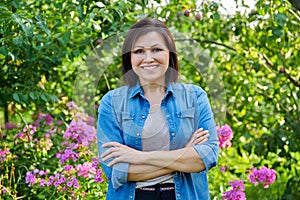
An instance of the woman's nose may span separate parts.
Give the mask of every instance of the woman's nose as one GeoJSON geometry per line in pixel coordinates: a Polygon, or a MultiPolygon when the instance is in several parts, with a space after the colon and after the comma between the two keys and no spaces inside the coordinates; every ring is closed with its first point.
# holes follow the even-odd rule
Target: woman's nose
{"type": "Polygon", "coordinates": [[[144,59],[144,62],[149,63],[153,61],[153,57],[152,52],[147,51],[146,53],[145,51],[144,57],[145,55],[144,59]]]}

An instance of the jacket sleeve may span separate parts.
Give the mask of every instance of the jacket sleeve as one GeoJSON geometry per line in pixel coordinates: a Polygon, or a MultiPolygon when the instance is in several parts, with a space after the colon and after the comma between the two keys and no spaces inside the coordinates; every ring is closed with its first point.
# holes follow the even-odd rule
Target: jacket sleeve
{"type": "Polygon", "coordinates": [[[106,166],[111,160],[104,162],[102,161],[101,154],[109,148],[103,148],[102,145],[107,142],[112,142],[112,141],[124,144],[123,133],[118,123],[117,124],[115,113],[112,104],[112,91],[109,91],[101,100],[100,105],[98,111],[97,136],[98,150],[102,167],[107,177],[111,183],[114,189],[121,187],[127,180],[129,164],[124,162],[118,163],[111,167],[106,166]]]}
{"type": "Polygon", "coordinates": [[[195,123],[196,129],[202,128],[209,131],[210,136],[207,142],[204,143],[199,145],[195,145],[193,146],[194,148],[197,152],[204,163],[204,164],[206,168],[205,170],[206,172],[213,167],[217,166],[218,156],[218,136],[216,130],[216,126],[213,114],[207,95],[201,88],[197,87],[196,88],[196,94],[197,100],[196,105],[197,103],[195,114],[195,123]]]}

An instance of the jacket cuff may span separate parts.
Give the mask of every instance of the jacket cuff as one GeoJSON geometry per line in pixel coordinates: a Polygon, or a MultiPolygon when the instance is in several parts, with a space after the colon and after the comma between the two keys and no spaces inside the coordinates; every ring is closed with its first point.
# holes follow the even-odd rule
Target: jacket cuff
{"type": "Polygon", "coordinates": [[[202,171],[205,172],[206,172],[213,167],[214,167],[217,165],[218,157],[218,146],[216,145],[211,145],[213,144],[207,145],[204,144],[200,145],[193,145],[194,150],[195,149],[199,156],[202,160],[205,166],[205,170],[202,171]]]}
{"type": "Polygon", "coordinates": [[[121,162],[122,163],[118,163],[113,166],[112,175],[111,179],[113,188],[116,189],[117,189],[127,182],[128,172],[129,167],[129,163],[121,162]]]}

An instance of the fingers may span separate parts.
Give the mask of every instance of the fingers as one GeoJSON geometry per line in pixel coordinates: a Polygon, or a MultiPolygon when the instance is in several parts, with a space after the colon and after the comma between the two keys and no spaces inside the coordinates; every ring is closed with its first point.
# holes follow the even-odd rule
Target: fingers
{"type": "Polygon", "coordinates": [[[108,143],[104,143],[102,146],[103,148],[110,147],[116,147],[121,146],[123,145],[117,142],[106,142],[108,143]]]}
{"type": "Polygon", "coordinates": [[[205,143],[207,140],[208,142],[209,134],[208,130],[203,130],[203,128],[201,128],[199,129],[194,132],[191,141],[192,139],[192,145],[197,145],[205,143]]]}
{"type": "Polygon", "coordinates": [[[107,161],[108,159],[113,158],[118,156],[118,153],[116,153],[120,150],[117,148],[111,148],[107,150],[102,154],[101,153],[101,157],[103,161],[107,161]]]}

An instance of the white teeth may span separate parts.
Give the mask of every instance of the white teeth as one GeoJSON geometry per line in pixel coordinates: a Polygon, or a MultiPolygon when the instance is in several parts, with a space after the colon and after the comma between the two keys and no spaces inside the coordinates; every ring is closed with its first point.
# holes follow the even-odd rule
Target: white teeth
{"type": "Polygon", "coordinates": [[[159,67],[159,65],[154,65],[156,66],[141,66],[142,69],[151,70],[151,69],[155,69],[159,67]]]}

